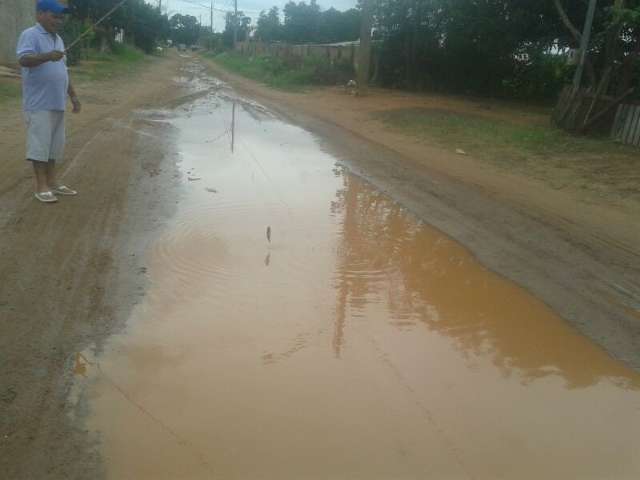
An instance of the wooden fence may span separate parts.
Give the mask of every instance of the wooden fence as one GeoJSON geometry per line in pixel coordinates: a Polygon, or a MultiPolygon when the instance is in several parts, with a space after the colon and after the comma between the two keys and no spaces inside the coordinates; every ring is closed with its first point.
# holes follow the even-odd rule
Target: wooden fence
{"type": "Polygon", "coordinates": [[[309,44],[297,45],[282,43],[267,43],[256,41],[248,41],[246,42],[238,42],[235,49],[244,55],[269,55],[279,57],[287,57],[291,56],[302,57],[308,57],[313,56],[326,58],[332,63],[338,60],[347,59],[357,69],[357,54],[359,47],[359,41],[330,44],[309,44]]]}
{"type": "Polygon", "coordinates": [[[575,91],[571,85],[566,85],[562,92],[552,115],[552,120],[555,125],[570,132],[582,134],[589,132],[606,134],[610,131],[615,115],[615,108],[624,98],[615,98],[603,95],[597,95],[589,90],[582,88],[575,91]]]}
{"type": "Polygon", "coordinates": [[[640,146],[640,104],[623,104],[618,107],[612,129],[612,138],[625,144],[640,146]]]}

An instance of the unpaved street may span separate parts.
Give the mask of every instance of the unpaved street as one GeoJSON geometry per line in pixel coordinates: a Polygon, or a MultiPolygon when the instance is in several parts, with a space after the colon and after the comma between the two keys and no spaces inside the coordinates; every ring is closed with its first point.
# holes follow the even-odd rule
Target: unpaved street
{"type": "Polygon", "coordinates": [[[81,197],[44,207],[31,201],[29,171],[20,162],[19,118],[4,118],[3,154],[12,159],[0,165],[1,238],[0,297],[2,370],[0,374],[0,467],[7,478],[264,479],[352,479],[637,478],[640,473],[640,374],[640,341],[633,271],[638,267],[635,251],[607,242],[583,225],[558,226],[558,219],[508,201],[501,195],[417,166],[411,159],[284,102],[277,104],[257,87],[206,68],[202,62],[186,56],[156,61],[135,83],[123,80],[110,91],[95,92],[84,119],[73,119],[70,153],[64,180],[81,191],[81,197]]]}
{"type": "Polygon", "coordinates": [[[181,65],[177,58],[156,63],[133,81],[128,77],[83,89],[84,111],[80,116],[70,118],[67,162],[61,167],[65,183],[77,185],[82,195],[69,201],[43,207],[32,198],[32,171],[23,159],[24,137],[21,115],[17,107],[3,114],[0,173],[0,313],[1,321],[0,422],[0,470],[5,478],[19,479],[60,478],[96,478],[97,459],[84,428],[70,422],[68,400],[75,353],[91,342],[100,342],[127,318],[129,310],[142,293],[143,279],[138,273],[148,238],[176,202],[167,192],[176,174],[169,163],[163,164],[164,147],[160,141],[138,148],[134,110],[146,104],[162,104],[182,94],[172,80],[181,65]]]}

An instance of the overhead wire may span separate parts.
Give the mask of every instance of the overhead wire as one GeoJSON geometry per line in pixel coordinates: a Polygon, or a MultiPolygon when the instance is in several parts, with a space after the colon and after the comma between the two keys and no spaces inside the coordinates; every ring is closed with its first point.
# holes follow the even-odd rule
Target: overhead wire
{"type": "MultiPolygon", "coordinates": [[[[205,9],[210,10],[212,9],[210,5],[203,4],[195,0],[179,0],[177,1],[205,9]]],[[[212,10],[224,13],[232,13],[236,11],[234,5],[229,5],[229,9],[222,9],[214,6],[212,10]]],[[[255,13],[259,13],[263,10],[245,9],[239,9],[239,11],[246,12],[255,13]]]]}

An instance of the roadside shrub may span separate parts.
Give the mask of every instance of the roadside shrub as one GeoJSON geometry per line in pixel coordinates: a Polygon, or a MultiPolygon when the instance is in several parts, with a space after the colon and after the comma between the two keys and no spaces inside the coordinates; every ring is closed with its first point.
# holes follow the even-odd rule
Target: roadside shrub
{"type": "Polygon", "coordinates": [[[323,85],[331,85],[344,84],[354,77],[354,67],[348,59],[339,59],[332,62],[327,57],[305,57],[303,64],[303,68],[310,70],[312,83],[323,85]]]}
{"type": "Polygon", "coordinates": [[[143,52],[139,49],[127,44],[114,43],[112,47],[112,51],[115,56],[117,56],[120,61],[127,63],[133,63],[142,60],[145,56],[143,52]]]}
{"type": "Polygon", "coordinates": [[[568,65],[564,56],[539,53],[529,57],[528,61],[517,62],[512,76],[503,81],[506,96],[519,99],[526,99],[543,100],[556,98],[562,89],[570,80],[574,67],[568,65]]]}
{"type": "Polygon", "coordinates": [[[347,59],[331,62],[325,57],[302,57],[291,55],[279,57],[265,55],[246,57],[236,53],[227,52],[214,57],[215,59],[227,67],[243,75],[266,83],[279,88],[292,88],[307,85],[332,85],[344,83],[353,77],[354,68],[347,59]]]}

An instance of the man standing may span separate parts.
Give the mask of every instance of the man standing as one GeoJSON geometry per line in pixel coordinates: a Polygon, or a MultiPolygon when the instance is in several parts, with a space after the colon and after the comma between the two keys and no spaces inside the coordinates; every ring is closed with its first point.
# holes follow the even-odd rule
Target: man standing
{"type": "Polygon", "coordinates": [[[27,128],[27,160],[33,163],[36,181],[35,197],[41,202],[50,203],[58,201],[56,195],[76,195],[77,192],[57,182],[55,171],[56,161],[62,160],[65,146],[65,129],[64,116],[67,95],[71,98],[74,113],[80,113],[81,105],[70,82],[67,70],[64,44],[57,32],[62,25],[64,16],[69,10],[55,0],[38,0],[36,5],[38,23],[20,34],[17,49],[17,57],[22,68],[23,104],[27,128]]]}

